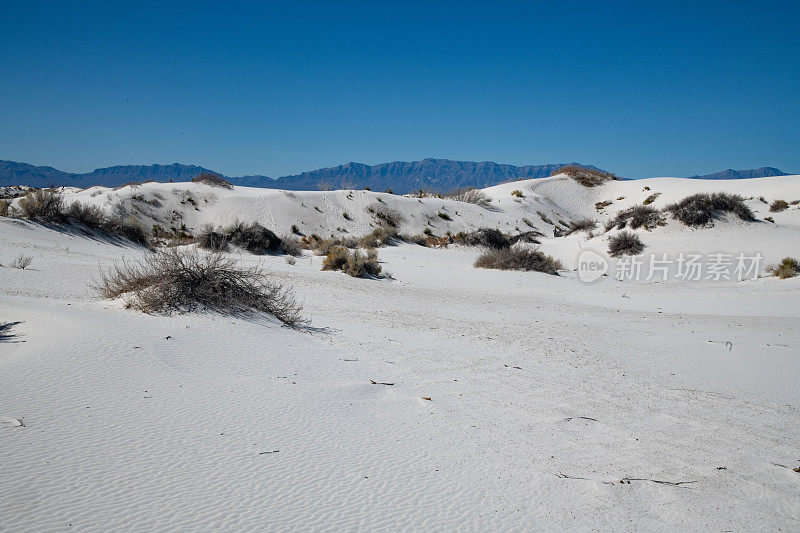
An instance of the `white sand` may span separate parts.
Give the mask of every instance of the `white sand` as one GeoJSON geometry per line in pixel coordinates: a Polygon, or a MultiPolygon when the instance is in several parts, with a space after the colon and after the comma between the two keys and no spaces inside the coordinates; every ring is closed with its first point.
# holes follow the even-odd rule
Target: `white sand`
{"type": "MultiPolygon", "coordinates": [[[[320,270],[321,258],[306,256],[290,267],[281,256],[236,255],[246,264],[261,263],[296,290],[314,327],[297,332],[266,318],[240,319],[210,314],[147,316],[98,299],[90,287],[100,267],[143,251],[11,219],[0,219],[0,264],[24,253],[34,259],[26,270],[0,267],[0,321],[20,321],[15,341],[0,344],[0,531],[210,530],[620,530],[798,530],[800,524],[800,456],[800,278],[712,282],[627,283],[608,278],[586,285],[567,271],[561,276],[473,269],[477,248],[430,249],[408,244],[379,249],[381,259],[397,280],[366,280],[320,270]],[[670,485],[646,480],[694,483],[670,485]]],[[[155,221],[175,209],[192,232],[205,223],[258,220],[281,234],[297,223],[303,232],[364,234],[374,222],[364,208],[380,198],[407,218],[401,231],[415,234],[430,226],[438,234],[486,226],[524,230],[523,216],[550,236],[553,230],[535,215],[539,209],[553,219],[605,218],[659,191],[658,207],[694,192],[720,190],[768,199],[800,200],[800,176],[735,181],[700,181],[665,178],[613,183],[589,190],[561,177],[493,186],[496,212],[447,200],[410,198],[364,192],[284,192],[241,188],[229,191],[191,184],[148,184],[132,189],[92,189],[67,195],[107,207],[120,196],[162,194],[161,208],[140,207],[155,221]],[[185,203],[173,190],[189,191],[200,209],[185,203]],[[615,202],[598,215],[594,203],[608,199],[615,202]],[[509,193],[517,188],[526,195],[519,203],[509,193]]],[[[771,213],[758,199],[748,201],[759,219],[772,215],[776,223],[720,220],[711,228],[689,230],[672,221],[652,232],[638,231],[650,252],[761,251],[769,262],[800,253],[800,209],[771,213]]],[[[605,235],[545,239],[540,248],[570,264],[584,246],[605,250],[605,235]]]]}

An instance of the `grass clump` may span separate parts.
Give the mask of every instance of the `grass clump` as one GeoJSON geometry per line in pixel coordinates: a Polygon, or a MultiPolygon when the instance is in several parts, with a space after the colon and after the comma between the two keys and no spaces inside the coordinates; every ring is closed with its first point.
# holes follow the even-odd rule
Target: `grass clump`
{"type": "Polygon", "coordinates": [[[232,189],[233,187],[232,183],[227,180],[220,175],[212,172],[204,172],[191,179],[195,183],[200,183],[215,187],[219,187],[227,189],[232,189]]]}
{"type": "Polygon", "coordinates": [[[95,288],[106,298],[124,298],[127,307],[150,313],[189,312],[199,310],[211,310],[228,314],[237,314],[253,311],[270,313],[285,324],[296,325],[305,322],[301,315],[302,306],[296,302],[290,290],[271,280],[260,267],[242,267],[234,260],[218,253],[201,254],[196,251],[175,247],[151,253],[137,261],[122,261],[102,274],[100,282],[95,288]]]}
{"type": "Polygon", "coordinates": [[[360,239],[359,244],[365,248],[375,248],[389,245],[393,239],[397,238],[398,234],[397,230],[392,227],[378,227],[371,232],[360,239]]]}
{"type": "Polygon", "coordinates": [[[789,203],[784,200],[780,199],[775,199],[770,206],[770,212],[781,212],[789,207],[789,203]]]}
{"type": "Polygon", "coordinates": [[[650,195],[643,201],[643,205],[649,205],[653,203],[660,195],[661,197],[661,193],[657,192],[655,193],[650,195]]]}
{"type": "Polygon", "coordinates": [[[635,233],[628,231],[623,231],[613,236],[609,240],[609,255],[612,257],[618,257],[622,255],[638,255],[643,251],[644,245],[639,237],[635,233]]]}
{"type": "Polygon", "coordinates": [[[632,207],[618,212],[615,217],[607,222],[605,228],[605,232],[614,228],[623,229],[629,225],[632,229],[636,229],[643,228],[647,230],[651,230],[664,223],[660,211],[648,205],[636,205],[632,207]]]}
{"type": "Polygon", "coordinates": [[[491,206],[491,199],[481,190],[474,188],[463,188],[450,193],[445,197],[453,200],[463,202],[474,204],[487,209],[491,206]]]}
{"type": "Polygon", "coordinates": [[[718,212],[732,212],[741,219],[747,221],[755,221],[754,215],[741,196],[724,193],[699,193],[687,197],[676,203],[671,204],[665,207],[666,211],[671,213],[673,218],[688,226],[703,226],[711,224],[718,212]]]}
{"type": "Polygon", "coordinates": [[[353,277],[380,277],[382,269],[378,262],[378,258],[377,251],[372,248],[367,249],[364,254],[359,250],[350,250],[343,246],[333,246],[329,251],[323,261],[322,270],[339,270],[353,277]]]}
{"type": "Polygon", "coordinates": [[[561,262],[542,252],[537,250],[532,250],[522,247],[511,247],[488,250],[479,255],[474,264],[475,268],[510,270],[533,271],[556,275],[558,270],[563,268],[561,262]]]}
{"type": "Polygon", "coordinates": [[[614,174],[575,165],[568,165],[552,172],[550,175],[565,174],[573,179],[585,187],[592,187],[599,186],[608,181],[619,179],[614,174]]]}
{"type": "Polygon", "coordinates": [[[9,265],[13,268],[24,270],[26,268],[32,263],[32,258],[28,256],[24,256],[20,255],[12,261],[13,262],[9,265]]]}
{"type": "Polygon", "coordinates": [[[800,261],[791,257],[785,257],[779,264],[766,267],[768,272],[781,279],[786,279],[796,277],[800,272],[800,261]]]}
{"type": "Polygon", "coordinates": [[[524,194],[519,190],[513,190],[511,193],[511,195],[515,197],[520,198],[524,197],[524,194]]]}
{"type": "Polygon", "coordinates": [[[569,229],[564,233],[564,237],[570,235],[576,232],[583,231],[589,233],[597,227],[597,222],[591,219],[582,219],[575,221],[571,221],[569,224],[569,229]]]}

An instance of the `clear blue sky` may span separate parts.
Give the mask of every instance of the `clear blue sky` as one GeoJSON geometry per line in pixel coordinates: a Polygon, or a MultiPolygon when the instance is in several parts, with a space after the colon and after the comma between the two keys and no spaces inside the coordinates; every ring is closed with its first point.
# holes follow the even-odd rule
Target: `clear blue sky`
{"type": "Polygon", "coordinates": [[[800,1],[781,2],[629,2],[522,2],[518,3],[400,2],[255,3],[213,2],[3,2],[0,12],[0,158],[50,165],[70,172],[117,164],[181,162],[199,164],[228,175],[263,174],[273,177],[353,161],[371,163],[432,157],[525,164],[573,161],[591,163],[624,176],[679,175],[770,165],[800,173],[800,1]]]}

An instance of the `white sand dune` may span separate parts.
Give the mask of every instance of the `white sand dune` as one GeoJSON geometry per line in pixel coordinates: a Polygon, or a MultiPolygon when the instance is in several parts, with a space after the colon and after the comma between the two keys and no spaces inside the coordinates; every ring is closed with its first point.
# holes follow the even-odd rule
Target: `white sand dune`
{"type": "MultiPolygon", "coordinates": [[[[0,264],[22,254],[34,258],[27,270],[0,267],[0,322],[22,321],[0,346],[0,531],[212,530],[587,530],[798,530],[800,521],[800,419],[800,278],[707,282],[629,283],[608,277],[585,285],[571,271],[560,275],[479,270],[471,266],[480,250],[463,247],[432,249],[404,243],[380,249],[380,259],[396,279],[368,280],[320,270],[321,257],[304,256],[292,267],[280,256],[233,255],[245,264],[260,264],[295,290],[313,327],[294,331],[268,317],[234,318],[211,313],[151,317],[99,299],[91,287],[100,270],[122,257],[140,257],[142,249],[14,219],[0,218],[0,264]]],[[[638,231],[649,252],[761,252],[768,262],[800,254],[800,212],[796,205],[778,214],[757,198],[800,200],[800,176],[731,181],[707,181],[666,178],[610,183],[589,190],[561,176],[491,187],[493,210],[435,197],[419,199],[365,191],[293,192],[243,188],[228,190],[196,184],[160,184],[66,192],[66,197],[110,208],[119,200],[147,224],[184,225],[194,233],[204,224],[258,221],[282,235],[295,223],[303,233],[364,235],[378,224],[366,208],[379,204],[403,214],[402,233],[462,231],[484,227],[526,231],[526,218],[545,235],[540,248],[573,267],[578,252],[588,246],[604,251],[606,235],[557,237],[536,211],[555,222],[590,217],[601,221],[659,191],[657,208],[692,193],[718,190],[747,196],[759,222],[723,218],[709,228],[689,229],[673,221],[652,231],[638,231]],[[614,201],[598,213],[595,202],[614,201]]]]}

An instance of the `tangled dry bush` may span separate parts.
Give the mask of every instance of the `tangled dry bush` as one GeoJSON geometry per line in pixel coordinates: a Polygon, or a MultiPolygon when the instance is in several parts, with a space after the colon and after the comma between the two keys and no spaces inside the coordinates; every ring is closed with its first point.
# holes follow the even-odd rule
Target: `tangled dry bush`
{"type": "Polygon", "coordinates": [[[455,242],[469,246],[477,246],[495,249],[508,248],[511,244],[509,238],[497,229],[493,228],[482,228],[468,233],[459,233],[456,237],[455,242]]]}
{"type": "Polygon", "coordinates": [[[202,183],[210,186],[219,187],[227,189],[232,189],[233,185],[229,181],[225,179],[220,175],[215,173],[209,172],[205,172],[198,175],[192,179],[192,182],[198,183],[202,183]]]}
{"type": "Polygon", "coordinates": [[[601,171],[574,165],[567,165],[552,172],[551,175],[563,174],[567,175],[585,187],[592,187],[601,185],[608,181],[620,179],[613,174],[601,171]]]}
{"type": "Polygon", "coordinates": [[[16,207],[20,217],[39,222],[47,222],[56,223],[64,221],[64,209],[62,196],[52,189],[40,189],[29,193],[18,200],[16,207]]]}
{"type": "Polygon", "coordinates": [[[383,268],[379,265],[377,251],[371,248],[364,253],[357,249],[352,251],[343,246],[333,246],[328,253],[323,261],[322,270],[339,270],[353,277],[380,277],[383,268]]]}
{"type": "Polygon", "coordinates": [[[648,205],[636,205],[632,207],[618,212],[614,218],[609,220],[605,226],[605,232],[609,231],[614,228],[623,229],[629,225],[633,229],[643,228],[647,230],[652,230],[657,226],[663,224],[663,218],[659,210],[648,205]]]}
{"type": "Polygon", "coordinates": [[[770,265],[767,267],[767,271],[777,277],[782,279],[786,279],[798,276],[800,273],[800,261],[791,257],[785,257],[778,265],[770,265]]]}
{"type": "Polygon", "coordinates": [[[781,212],[789,207],[789,203],[784,200],[780,199],[775,199],[770,206],[770,212],[781,212]]]}
{"type": "Polygon", "coordinates": [[[397,230],[392,227],[378,227],[371,232],[360,239],[359,244],[365,248],[375,248],[388,245],[399,236],[397,230]]]}
{"type": "Polygon", "coordinates": [[[254,255],[260,255],[281,251],[282,241],[275,233],[256,222],[248,224],[237,222],[226,228],[218,230],[212,226],[205,226],[198,236],[197,242],[199,247],[208,250],[218,252],[226,250],[230,244],[246,250],[254,255]]]}
{"type": "Polygon", "coordinates": [[[609,255],[612,257],[617,257],[623,255],[638,255],[643,251],[644,245],[640,238],[635,233],[628,231],[623,231],[613,236],[609,240],[609,255]]]}
{"type": "Polygon", "coordinates": [[[217,253],[201,254],[196,251],[175,247],[154,252],[137,261],[122,261],[108,271],[104,272],[96,289],[106,298],[124,298],[127,306],[147,313],[189,312],[199,310],[211,310],[228,314],[238,314],[253,311],[269,313],[287,325],[298,325],[305,322],[301,315],[302,306],[296,301],[290,290],[269,279],[267,274],[259,267],[242,267],[234,260],[217,253]]]}
{"type": "Polygon", "coordinates": [[[676,203],[671,204],[665,207],[665,211],[670,212],[675,219],[688,226],[704,226],[710,224],[718,212],[731,212],[744,221],[755,221],[754,215],[741,196],[720,192],[713,193],[700,193],[689,196],[676,203]]]}
{"type": "Polygon", "coordinates": [[[474,188],[462,188],[449,193],[444,197],[454,200],[473,204],[488,209],[491,205],[491,199],[481,190],[474,188]]]}
{"type": "Polygon", "coordinates": [[[11,204],[10,200],[4,199],[0,199],[0,215],[1,217],[5,217],[9,215],[11,210],[10,208],[11,204]]]}
{"type": "Polygon", "coordinates": [[[522,247],[512,247],[508,248],[491,249],[484,252],[478,257],[474,264],[475,268],[510,270],[533,271],[556,275],[558,270],[563,268],[562,263],[556,259],[538,250],[532,250],[522,247]]]}

